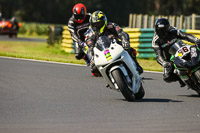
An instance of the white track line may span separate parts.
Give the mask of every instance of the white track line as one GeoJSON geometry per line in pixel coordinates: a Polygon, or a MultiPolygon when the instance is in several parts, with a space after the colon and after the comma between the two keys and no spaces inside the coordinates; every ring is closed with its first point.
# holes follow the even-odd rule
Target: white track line
{"type": "MultiPolygon", "coordinates": [[[[56,62],[50,61],[45,61],[33,59],[32,59],[18,58],[12,57],[0,56],[0,58],[12,59],[17,60],[31,61],[37,62],[48,63],[56,64],[69,65],[78,66],[82,66],[86,67],[86,65],[77,64],[67,63],[56,62]]],[[[162,74],[163,72],[150,71],[146,71],[144,72],[153,73],[157,73],[162,74]]]]}

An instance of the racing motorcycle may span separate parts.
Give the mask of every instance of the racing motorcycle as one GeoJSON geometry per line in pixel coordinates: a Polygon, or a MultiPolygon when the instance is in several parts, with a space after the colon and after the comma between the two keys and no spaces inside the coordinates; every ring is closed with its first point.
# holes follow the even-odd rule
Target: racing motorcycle
{"type": "Polygon", "coordinates": [[[144,89],[141,82],[138,83],[140,84],[136,86],[137,82],[137,77],[138,75],[141,80],[141,78],[137,72],[135,63],[127,51],[119,44],[118,44],[116,39],[110,39],[106,36],[103,36],[98,38],[96,45],[95,43],[94,52],[94,62],[101,75],[107,83],[107,87],[111,88],[112,89],[119,90],[127,101],[133,101],[136,99],[141,99],[144,97],[145,93],[144,89]]]}
{"type": "MultiPolygon", "coordinates": [[[[170,44],[171,46],[169,50],[169,53],[172,54],[172,55],[170,60],[172,61],[175,68],[174,73],[181,77],[180,72],[182,72],[186,73],[187,78],[189,78],[189,79],[186,84],[188,87],[197,92],[197,93],[200,97],[200,66],[198,62],[196,65],[189,68],[183,65],[184,60],[189,61],[191,61],[191,49],[192,45],[187,45],[183,43],[183,42],[179,40],[176,40],[170,44]]],[[[199,50],[196,51],[199,52],[199,50]]],[[[198,58],[200,59],[199,56],[198,58]]]]}
{"type": "MultiPolygon", "coordinates": [[[[0,35],[9,35],[9,37],[17,36],[18,31],[15,27],[15,29],[13,29],[13,24],[9,21],[4,19],[0,21],[0,35]]],[[[19,28],[22,26],[22,23],[19,23],[17,24],[19,28]]]]}

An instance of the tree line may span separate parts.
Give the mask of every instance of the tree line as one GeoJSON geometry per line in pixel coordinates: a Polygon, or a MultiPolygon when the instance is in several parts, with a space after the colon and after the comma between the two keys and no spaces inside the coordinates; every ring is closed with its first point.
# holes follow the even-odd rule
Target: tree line
{"type": "Polygon", "coordinates": [[[81,0],[0,0],[0,11],[3,18],[10,18],[13,16],[17,17],[19,21],[30,22],[46,23],[57,24],[67,24],[68,20],[72,14],[72,9],[75,4],[79,3],[83,3],[86,7],[88,12],[92,13],[97,10],[103,11],[106,15],[109,21],[115,22],[122,26],[128,26],[129,13],[141,14],[158,15],[190,15],[193,13],[200,14],[200,10],[199,6],[200,0],[138,0],[81,0]]]}

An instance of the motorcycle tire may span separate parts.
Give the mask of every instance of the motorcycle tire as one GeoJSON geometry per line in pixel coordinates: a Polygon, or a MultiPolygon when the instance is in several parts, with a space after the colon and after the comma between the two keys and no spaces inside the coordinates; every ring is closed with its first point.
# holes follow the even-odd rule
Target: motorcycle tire
{"type": "MultiPolygon", "coordinates": [[[[199,87],[197,88],[200,88],[200,70],[197,70],[194,74],[198,82],[199,87]]],[[[200,97],[200,89],[196,90],[196,91],[200,97]]]]}
{"type": "Polygon", "coordinates": [[[144,89],[142,85],[142,82],[139,90],[138,93],[135,94],[135,99],[142,99],[144,97],[145,93],[144,89]]]}
{"type": "Polygon", "coordinates": [[[133,101],[135,100],[135,96],[131,90],[129,88],[128,84],[126,80],[126,78],[123,74],[120,69],[116,69],[112,71],[112,75],[116,83],[119,88],[119,89],[124,97],[127,101],[133,101]]]}
{"type": "Polygon", "coordinates": [[[194,73],[195,75],[195,76],[200,84],[200,70],[198,70],[194,73]]]}

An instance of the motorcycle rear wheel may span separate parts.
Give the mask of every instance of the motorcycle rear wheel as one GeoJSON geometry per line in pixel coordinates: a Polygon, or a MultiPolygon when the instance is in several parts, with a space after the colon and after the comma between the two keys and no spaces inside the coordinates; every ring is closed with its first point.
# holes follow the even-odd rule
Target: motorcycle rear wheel
{"type": "Polygon", "coordinates": [[[112,71],[112,75],[115,81],[115,82],[119,88],[119,89],[124,97],[127,101],[133,101],[135,100],[135,96],[131,90],[129,89],[128,84],[126,80],[126,78],[123,74],[120,69],[116,69],[112,71]]]}
{"type": "Polygon", "coordinates": [[[195,76],[200,84],[200,70],[198,70],[194,73],[195,75],[195,76]]]}

